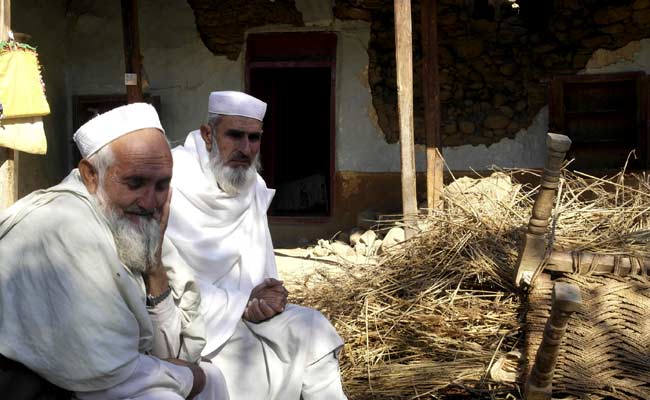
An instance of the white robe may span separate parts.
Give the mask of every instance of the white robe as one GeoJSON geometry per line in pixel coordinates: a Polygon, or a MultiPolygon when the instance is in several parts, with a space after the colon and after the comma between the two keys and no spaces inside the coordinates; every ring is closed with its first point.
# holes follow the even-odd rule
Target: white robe
{"type": "MultiPolygon", "coordinates": [[[[266,213],[274,193],[258,174],[252,186],[235,196],[225,193],[213,182],[209,181],[204,172],[208,168],[209,156],[199,130],[189,133],[184,145],[173,149],[174,169],[172,184],[174,191],[166,236],[173,245],[173,249],[166,249],[165,264],[177,264],[181,258],[193,269],[201,292],[201,312],[204,316],[207,333],[207,343],[203,353],[220,367],[226,379],[231,399],[296,399],[300,397],[306,368],[328,356],[335,357],[343,342],[330,323],[317,310],[291,305],[282,313],[263,323],[255,324],[241,320],[243,313],[253,288],[268,277],[278,278],[266,213]]],[[[338,363],[335,367],[339,388],[338,363]]]]}
{"type": "MultiPolygon", "coordinates": [[[[135,274],[119,260],[111,232],[104,218],[94,205],[76,169],[60,185],[31,194],[0,214],[0,339],[0,353],[23,364],[57,386],[96,398],[146,398],[148,393],[165,391],[175,396],[185,397],[191,389],[193,380],[190,369],[173,365],[147,354],[153,349],[153,327],[145,305],[144,282],[140,274],[135,274]]],[[[197,361],[204,343],[204,326],[195,309],[198,304],[198,292],[181,265],[170,276],[170,284],[180,307],[175,312],[181,323],[174,326],[181,331],[182,338],[173,342],[175,356],[191,361],[197,361]]]]}

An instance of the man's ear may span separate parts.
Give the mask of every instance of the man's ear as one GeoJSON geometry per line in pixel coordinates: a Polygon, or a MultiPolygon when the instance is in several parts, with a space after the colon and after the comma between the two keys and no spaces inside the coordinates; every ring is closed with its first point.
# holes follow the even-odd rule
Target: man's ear
{"type": "Polygon", "coordinates": [[[78,167],[81,177],[89,193],[94,194],[96,193],[99,185],[99,175],[97,170],[87,159],[82,159],[79,164],[78,167]]]}
{"type": "Polygon", "coordinates": [[[212,151],[213,141],[212,130],[209,124],[201,124],[200,129],[201,135],[205,143],[208,153],[212,151]]]}

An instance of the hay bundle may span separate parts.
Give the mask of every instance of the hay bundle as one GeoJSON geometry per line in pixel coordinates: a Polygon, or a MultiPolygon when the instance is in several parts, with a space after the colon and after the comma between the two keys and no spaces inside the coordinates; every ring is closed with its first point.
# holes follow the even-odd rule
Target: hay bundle
{"type": "MultiPolygon", "coordinates": [[[[517,386],[492,381],[487,372],[497,358],[521,345],[521,323],[524,308],[511,283],[522,228],[528,221],[533,201],[533,190],[522,190],[520,185],[504,185],[511,177],[501,173],[491,176],[492,183],[481,182],[481,190],[470,181],[446,189],[444,209],[422,218],[419,225],[427,228],[415,237],[384,255],[376,264],[343,266],[344,273],[321,273],[293,292],[293,301],[319,309],[329,317],[346,342],[341,362],[346,391],[351,399],[414,398],[520,398],[517,386]],[[499,188],[498,193],[484,188],[499,188]]],[[[618,177],[608,181],[591,181],[582,176],[567,174],[559,200],[558,223],[555,227],[557,245],[595,250],[644,252],[639,244],[649,238],[643,229],[648,226],[642,211],[650,209],[650,197],[647,182],[643,177],[626,187],[618,177]],[[606,223],[614,217],[616,226],[606,223]]]]}

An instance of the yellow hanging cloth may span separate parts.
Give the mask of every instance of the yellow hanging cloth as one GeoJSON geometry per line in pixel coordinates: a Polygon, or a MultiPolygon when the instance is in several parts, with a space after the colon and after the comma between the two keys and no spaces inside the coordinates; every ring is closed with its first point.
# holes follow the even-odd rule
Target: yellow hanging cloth
{"type": "Polygon", "coordinates": [[[45,154],[47,145],[41,117],[50,113],[50,109],[46,99],[37,56],[35,49],[23,44],[4,42],[0,47],[0,101],[3,107],[3,115],[0,121],[0,146],[35,154],[45,154]]]}

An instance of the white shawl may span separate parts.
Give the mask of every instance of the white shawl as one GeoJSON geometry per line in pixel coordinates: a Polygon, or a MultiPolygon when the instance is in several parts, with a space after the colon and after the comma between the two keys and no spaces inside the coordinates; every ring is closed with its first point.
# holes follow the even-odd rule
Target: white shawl
{"type": "MultiPolygon", "coordinates": [[[[144,283],[140,274],[134,274],[119,259],[111,232],[103,216],[96,209],[78,173],[75,169],[60,185],[28,195],[0,214],[0,353],[23,364],[56,385],[72,391],[94,391],[110,388],[128,379],[137,366],[139,355],[152,349],[152,324],[145,305],[144,283]]],[[[169,276],[176,300],[180,298],[183,340],[180,357],[196,361],[204,341],[202,319],[190,308],[198,302],[198,294],[182,268],[169,276]]]]}
{"type": "Polygon", "coordinates": [[[208,166],[209,156],[198,129],[189,134],[184,144],[173,149],[174,166],[172,184],[174,191],[172,198],[170,218],[166,236],[173,243],[174,249],[166,249],[165,264],[178,264],[177,257],[181,258],[195,271],[195,278],[201,290],[201,311],[205,320],[207,335],[207,344],[203,351],[204,355],[210,354],[229,339],[241,317],[253,287],[268,277],[277,277],[277,273],[271,238],[268,228],[266,213],[275,191],[267,188],[260,175],[247,191],[236,196],[227,195],[215,183],[208,180],[204,172],[208,166]]]}

